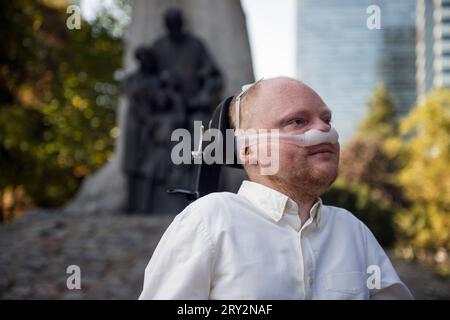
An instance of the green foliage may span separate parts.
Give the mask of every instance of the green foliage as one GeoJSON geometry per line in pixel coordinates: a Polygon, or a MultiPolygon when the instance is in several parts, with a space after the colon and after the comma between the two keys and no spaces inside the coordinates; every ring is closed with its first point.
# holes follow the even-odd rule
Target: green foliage
{"type": "Polygon", "coordinates": [[[439,89],[430,93],[426,100],[415,107],[406,118],[400,122],[400,135],[390,140],[387,151],[401,154],[401,167],[397,176],[397,182],[404,190],[407,197],[413,204],[409,207],[404,209],[399,215],[397,221],[402,239],[402,244],[411,248],[415,256],[419,255],[421,251],[436,252],[443,250],[449,251],[450,245],[450,89],[439,89]]]}
{"type": "Polygon", "coordinates": [[[389,136],[395,133],[397,125],[397,120],[396,118],[397,114],[395,105],[384,84],[379,84],[375,89],[367,104],[368,108],[368,113],[366,117],[362,122],[359,128],[358,135],[363,137],[378,136],[384,137],[389,136]]]}
{"type": "Polygon", "coordinates": [[[395,231],[394,224],[395,208],[405,203],[401,190],[396,184],[394,177],[398,166],[396,156],[388,154],[384,151],[384,143],[387,138],[395,135],[397,130],[396,110],[392,98],[387,91],[385,86],[381,84],[375,90],[368,102],[368,114],[362,122],[356,135],[343,149],[340,162],[340,183],[334,185],[327,195],[332,202],[353,212],[370,228],[382,245],[393,245],[395,231]]]}
{"type": "Polygon", "coordinates": [[[379,198],[394,205],[404,205],[408,202],[404,198],[401,187],[396,184],[395,175],[398,169],[397,156],[394,154],[391,156],[385,152],[384,147],[385,140],[379,135],[375,135],[364,137],[359,136],[350,141],[345,147],[342,153],[340,163],[340,177],[346,181],[353,184],[358,184],[366,186],[379,198]]]}
{"type": "Polygon", "coordinates": [[[37,206],[55,206],[64,203],[78,187],[82,178],[104,164],[112,154],[114,137],[111,133],[115,124],[117,99],[119,92],[118,82],[114,80],[113,74],[121,66],[123,45],[121,40],[113,37],[97,20],[90,24],[83,20],[80,30],[69,30],[66,26],[66,6],[59,1],[35,1],[20,0],[2,2],[0,6],[0,23],[2,48],[0,57],[0,192],[8,187],[22,186],[37,206]]]}
{"type": "Polygon", "coordinates": [[[370,188],[373,192],[378,194],[386,201],[399,204],[404,204],[405,200],[400,189],[396,184],[394,180],[395,173],[398,169],[397,155],[394,153],[386,153],[384,145],[386,140],[396,135],[398,130],[398,125],[396,117],[396,108],[391,97],[382,83],[375,90],[368,102],[368,112],[359,129],[355,137],[347,144],[342,153],[340,171],[341,177],[348,182],[365,185],[370,188]]]}
{"type": "Polygon", "coordinates": [[[357,215],[364,214],[361,218],[374,232],[382,243],[391,237],[390,232],[395,229],[398,251],[408,258],[415,258],[431,264],[438,264],[439,268],[447,273],[450,268],[449,254],[450,242],[450,89],[439,89],[430,93],[427,99],[412,109],[408,115],[397,123],[395,117],[395,108],[385,88],[381,86],[375,92],[369,103],[369,112],[354,140],[349,143],[343,151],[341,165],[341,178],[344,182],[330,190],[333,201],[348,209],[353,208],[357,215]],[[383,234],[383,227],[388,227],[389,234],[383,234]],[[383,208],[377,208],[380,203],[384,203],[383,208]]]}

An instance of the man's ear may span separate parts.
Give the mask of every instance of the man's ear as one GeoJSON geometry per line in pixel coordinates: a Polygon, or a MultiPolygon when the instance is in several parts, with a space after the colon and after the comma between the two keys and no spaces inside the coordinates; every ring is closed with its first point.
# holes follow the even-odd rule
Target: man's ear
{"type": "Polygon", "coordinates": [[[240,149],[239,154],[240,159],[243,165],[254,165],[258,164],[257,158],[257,154],[256,150],[251,150],[250,146],[245,146],[240,149]]]}

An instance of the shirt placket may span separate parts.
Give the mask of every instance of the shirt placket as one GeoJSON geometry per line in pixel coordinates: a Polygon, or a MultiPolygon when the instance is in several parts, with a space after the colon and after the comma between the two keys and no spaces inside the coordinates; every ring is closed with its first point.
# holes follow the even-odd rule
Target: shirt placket
{"type": "Polygon", "coordinates": [[[303,250],[303,244],[308,245],[305,232],[307,231],[308,226],[312,223],[313,219],[309,218],[307,221],[300,229],[297,233],[297,248],[299,256],[299,267],[300,275],[301,283],[300,281],[301,291],[301,295],[302,299],[311,299],[313,290],[313,282],[314,280],[313,275],[314,273],[313,258],[308,250],[303,250]]]}

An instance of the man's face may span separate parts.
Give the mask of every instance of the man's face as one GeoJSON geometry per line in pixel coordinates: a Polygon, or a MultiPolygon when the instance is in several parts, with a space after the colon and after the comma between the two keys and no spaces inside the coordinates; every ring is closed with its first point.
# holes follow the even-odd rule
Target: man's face
{"type": "MultiPolygon", "coordinates": [[[[311,129],[317,129],[325,132],[330,129],[331,111],[322,100],[312,89],[301,83],[292,79],[280,78],[265,81],[246,106],[255,109],[251,127],[257,129],[279,129],[280,133],[291,134],[301,134],[311,129]]],[[[303,187],[310,186],[323,193],[337,177],[340,147],[339,143],[333,144],[327,143],[306,147],[281,139],[279,143],[279,171],[268,178],[282,184],[294,186],[298,185],[303,187]]]]}

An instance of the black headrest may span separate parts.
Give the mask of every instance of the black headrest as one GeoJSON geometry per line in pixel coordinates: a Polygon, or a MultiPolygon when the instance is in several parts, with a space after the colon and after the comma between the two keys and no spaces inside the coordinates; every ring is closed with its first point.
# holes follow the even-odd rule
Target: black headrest
{"type": "MultiPolygon", "coordinates": [[[[229,109],[233,96],[231,96],[222,101],[215,110],[209,123],[209,128],[219,129],[222,138],[224,139],[222,145],[223,146],[222,150],[218,150],[220,159],[223,159],[223,163],[213,163],[209,164],[202,160],[201,164],[195,165],[196,169],[196,179],[194,182],[194,189],[192,190],[176,188],[167,190],[168,193],[175,194],[184,194],[190,200],[194,200],[207,194],[219,191],[219,182],[221,173],[224,166],[243,169],[242,165],[237,163],[236,147],[233,148],[233,154],[229,155],[226,153],[227,149],[226,147],[227,129],[231,129],[229,121],[229,109]],[[230,164],[226,164],[226,159],[232,160],[230,164]]],[[[212,153],[217,150],[216,147],[215,140],[211,141],[203,141],[202,146],[203,153],[212,153]]],[[[234,140],[234,133],[232,136],[234,140]]]]}
{"type": "MultiPolygon", "coordinates": [[[[230,125],[229,118],[229,112],[230,104],[234,96],[230,96],[222,101],[217,107],[214,112],[212,116],[211,120],[209,124],[209,128],[214,128],[220,130],[222,136],[224,140],[222,146],[223,144],[222,156],[223,154],[224,163],[226,159],[233,159],[232,163],[225,163],[223,165],[230,167],[243,169],[242,165],[237,162],[236,146],[233,150],[233,155],[227,154],[226,145],[225,140],[227,136],[226,131],[228,129],[232,129],[230,125]]],[[[204,150],[208,148],[208,143],[204,148],[204,150]]]]}

